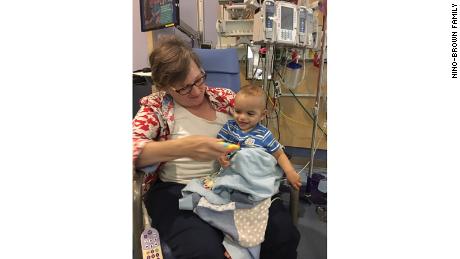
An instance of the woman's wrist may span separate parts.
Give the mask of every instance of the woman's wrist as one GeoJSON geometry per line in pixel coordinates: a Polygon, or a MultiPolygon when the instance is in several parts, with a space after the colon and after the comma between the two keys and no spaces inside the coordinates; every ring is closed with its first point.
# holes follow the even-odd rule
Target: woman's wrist
{"type": "Polygon", "coordinates": [[[173,142],[172,146],[172,150],[173,150],[177,151],[175,152],[178,156],[178,158],[185,157],[189,157],[191,152],[193,152],[193,141],[191,141],[186,137],[184,137],[184,138],[172,140],[173,142]]]}
{"type": "Polygon", "coordinates": [[[292,169],[285,171],[286,176],[296,174],[298,173],[294,170],[296,169],[292,169]]]}

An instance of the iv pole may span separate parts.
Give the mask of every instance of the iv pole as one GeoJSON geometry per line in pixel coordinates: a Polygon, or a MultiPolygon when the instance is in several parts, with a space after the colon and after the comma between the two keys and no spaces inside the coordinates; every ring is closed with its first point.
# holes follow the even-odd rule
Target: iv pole
{"type": "Polygon", "coordinates": [[[317,86],[315,102],[314,111],[313,110],[314,120],[312,134],[310,153],[310,162],[307,183],[307,197],[309,197],[311,189],[311,181],[313,173],[313,166],[315,152],[316,140],[315,141],[317,128],[319,112],[321,88],[323,71],[324,61],[324,55],[326,44],[325,45],[326,39],[326,27],[327,29],[326,13],[324,13],[323,18],[322,38],[321,45],[320,61],[319,73],[317,81],[317,86]]]}

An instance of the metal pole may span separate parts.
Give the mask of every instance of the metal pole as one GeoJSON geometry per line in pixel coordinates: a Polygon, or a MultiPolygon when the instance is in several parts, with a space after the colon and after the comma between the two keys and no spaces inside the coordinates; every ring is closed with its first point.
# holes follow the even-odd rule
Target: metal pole
{"type": "MultiPolygon", "coordinates": [[[[269,66],[271,65],[269,61],[271,50],[272,44],[271,46],[268,42],[266,46],[265,44],[266,50],[263,66],[263,80],[262,89],[267,93],[267,97],[269,93],[268,92],[269,87],[268,86],[268,77],[270,69],[269,66]]],[[[263,124],[268,127],[268,123],[269,121],[267,117],[266,116],[263,120],[263,124]]],[[[260,60],[261,55],[259,52],[259,62],[260,60]]]]}
{"type": "Polygon", "coordinates": [[[291,216],[293,223],[293,224],[297,226],[298,222],[299,206],[299,191],[291,187],[290,190],[290,200],[289,205],[291,216]]]}
{"type": "MultiPolygon", "coordinates": [[[[197,19],[198,26],[197,26],[200,37],[202,44],[205,40],[204,29],[204,22],[205,24],[204,17],[204,5],[203,0],[198,0],[197,4],[198,6],[198,21],[197,19]]],[[[202,47],[200,46],[199,46],[200,48],[202,47]]]]}
{"type": "Polygon", "coordinates": [[[321,48],[320,59],[321,59],[318,77],[317,82],[317,89],[315,101],[314,114],[314,119],[312,132],[310,161],[308,177],[307,184],[307,196],[311,191],[311,180],[313,172],[314,160],[316,141],[315,142],[318,119],[319,111],[320,93],[321,89],[322,79],[324,60],[325,45],[326,33],[326,14],[323,17],[323,23],[321,48]]]}
{"type": "Polygon", "coordinates": [[[264,74],[263,83],[263,89],[266,91],[268,91],[268,76],[270,75],[270,71],[272,71],[272,67],[273,65],[271,61],[271,56],[273,52],[272,49],[273,47],[274,46],[269,43],[267,43],[266,46],[266,51],[264,63],[264,71],[263,76],[264,74]]]}

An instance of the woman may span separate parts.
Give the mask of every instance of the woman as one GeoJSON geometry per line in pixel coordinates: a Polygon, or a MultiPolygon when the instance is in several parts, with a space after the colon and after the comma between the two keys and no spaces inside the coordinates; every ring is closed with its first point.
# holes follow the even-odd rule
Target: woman
{"type": "MultiPolygon", "coordinates": [[[[138,168],[155,165],[159,180],[147,191],[145,201],[147,210],[152,220],[152,226],[158,230],[162,241],[167,243],[176,258],[224,258],[223,233],[201,220],[193,211],[179,210],[178,201],[181,197],[181,189],[192,179],[209,175],[216,170],[214,161],[227,152],[225,148],[216,142],[220,141],[215,137],[222,126],[230,119],[235,95],[230,89],[208,88],[204,82],[206,75],[196,54],[179,39],[174,37],[163,38],[150,57],[153,82],[159,91],[141,100],[141,107],[133,121],[134,164],[138,168]]],[[[260,258],[296,258],[296,249],[300,238],[297,229],[293,225],[289,214],[278,199],[272,203],[264,242],[261,247],[260,258]]]]}

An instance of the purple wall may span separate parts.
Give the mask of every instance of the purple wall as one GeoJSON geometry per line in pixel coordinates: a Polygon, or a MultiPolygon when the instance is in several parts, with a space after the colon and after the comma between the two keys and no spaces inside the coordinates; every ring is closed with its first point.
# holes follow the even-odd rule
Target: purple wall
{"type": "Polygon", "coordinates": [[[140,4],[139,0],[133,0],[133,71],[144,68],[149,66],[148,59],[148,44],[147,37],[152,34],[149,32],[141,32],[140,9],[139,3],[140,4]]]}

